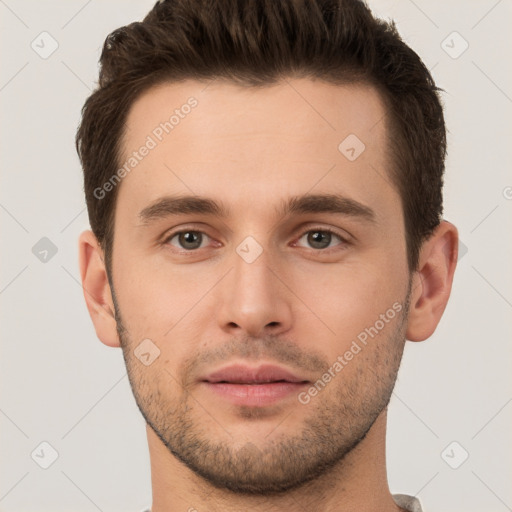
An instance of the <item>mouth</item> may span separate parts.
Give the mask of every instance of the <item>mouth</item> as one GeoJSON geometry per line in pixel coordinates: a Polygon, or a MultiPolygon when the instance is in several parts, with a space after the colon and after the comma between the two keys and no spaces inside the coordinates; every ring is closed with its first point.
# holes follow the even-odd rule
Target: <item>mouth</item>
{"type": "Polygon", "coordinates": [[[284,368],[271,365],[264,365],[256,368],[240,365],[233,365],[211,373],[200,381],[207,389],[224,399],[236,405],[240,405],[260,407],[270,405],[299,392],[301,388],[311,382],[299,376],[284,368]]]}

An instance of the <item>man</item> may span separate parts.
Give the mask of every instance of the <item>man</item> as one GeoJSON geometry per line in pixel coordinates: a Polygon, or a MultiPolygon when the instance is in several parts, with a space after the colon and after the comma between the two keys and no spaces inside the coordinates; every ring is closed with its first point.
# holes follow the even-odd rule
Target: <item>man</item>
{"type": "Polygon", "coordinates": [[[197,511],[421,511],[416,498],[391,494],[387,483],[385,453],[386,413],[406,341],[425,341],[434,332],[448,300],[457,259],[458,234],[455,226],[442,219],[442,181],[446,143],[444,120],[436,86],[419,57],[402,42],[393,25],[376,19],[362,2],[355,0],[169,0],[157,3],[144,21],[118,29],[107,38],[102,54],[99,87],[86,102],[77,138],[91,228],[80,236],[80,263],[85,299],[99,339],[108,346],[121,347],[137,405],[146,421],[152,473],[152,512],[197,511]]]}

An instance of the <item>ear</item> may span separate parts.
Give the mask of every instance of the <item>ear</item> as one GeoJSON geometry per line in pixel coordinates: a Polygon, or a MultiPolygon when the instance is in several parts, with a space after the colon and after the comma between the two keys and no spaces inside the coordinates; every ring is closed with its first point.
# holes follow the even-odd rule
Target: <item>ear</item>
{"type": "Polygon", "coordinates": [[[105,345],[112,347],[120,347],[120,342],[117,332],[113,301],[104,261],[103,252],[95,236],[92,231],[89,230],[82,232],[79,238],[79,260],[80,272],[85,300],[90,315],[94,325],[97,336],[105,345]]]}
{"type": "Polygon", "coordinates": [[[408,324],[406,338],[411,341],[422,341],[430,337],[435,330],[442,316],[449,298],[458,256],[458,230],[453,224],[443,220],[428,240],[423,243],[420,253],[418,269],[413,276],[408,324]]]}

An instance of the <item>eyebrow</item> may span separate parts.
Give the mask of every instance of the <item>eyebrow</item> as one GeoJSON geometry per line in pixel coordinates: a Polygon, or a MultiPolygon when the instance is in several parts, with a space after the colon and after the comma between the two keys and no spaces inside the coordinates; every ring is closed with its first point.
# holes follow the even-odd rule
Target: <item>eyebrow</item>
{"type": "MultiPolygon", "coordinates": [[[[371,208],[353,199],[338,194],[307,194],[299,196],[294,196],[282,202],[275,212],[278,217],[285,217],[293,214],[326,213],[342,215],[355,218],[370,223],[376,223],[376,214],[371,208]]],[[[191,195],[184,196],[165,196],[158,199],[142,210],[139,214],[139,218],[142,224],[147,225],[154,221],[172,216],[191,214],[197,214],[208,215],[224,219],[229,217],[230,211],[222,202],[218,202],[210,198],[191,195]]]]}

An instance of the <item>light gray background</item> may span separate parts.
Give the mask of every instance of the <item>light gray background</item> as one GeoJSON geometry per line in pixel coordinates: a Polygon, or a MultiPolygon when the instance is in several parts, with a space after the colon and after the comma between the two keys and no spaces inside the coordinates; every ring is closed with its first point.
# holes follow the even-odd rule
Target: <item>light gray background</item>
{"type": "MultiPolygon", "coordinates": [[[[81,107],[96,82],[99,51],[107,34],[117,27],[142,18],[153,5],[153,0],[80,0],[56,1],[0,0],[2,64],[0,80],[1,166],[0,220],[2,237],[0,288],[2,341],[0,359],[0,510],[9,512],[110,511],[136,512],[151,503],[150,472],[144,423],[131,394],[120,349],[107,348],[97,340],[83,300],[77,261],[77,237],[88,225],[82,189],[82,176],[73,143],[81,107]],[[43,237],[49,238],[59,251],[44,263],[33,254],[32,247],[43,237]],[[50,41],[40,42],[44,30],[58,42],[58,49],[45,60],[31,48],[32,40],[48,49],[50,41]],[[51,452],[39,446],[45,440],[60,454],[48,470],[38,466],[51,452]]],[[[491,0],[372,0],[369,5],[381,16],[395,19],[403,36],[432,70],[437,84],[445,90],[446,118],[450,133],[445,192],[445,218],[458,226],[463,246],[448,308],[434,336],[425,343],[409,343],[389,411],[388,456],[390,490],[419,496],[426,511],[512,511],[511,425],[512,421],[511,354],[512,271],[509,263],[512,251],[512,192],[510,124],[512,106],[511,35],[512,2],[491,0]],[[458,469],[450,468],[461,460],[464,449],[470,456],[458,469]],[[457,31],[470,47],[456,59],[465,42],[452,32],[457,31]],[[443,452],[454,441],[460,444],[443,452]]]]}

